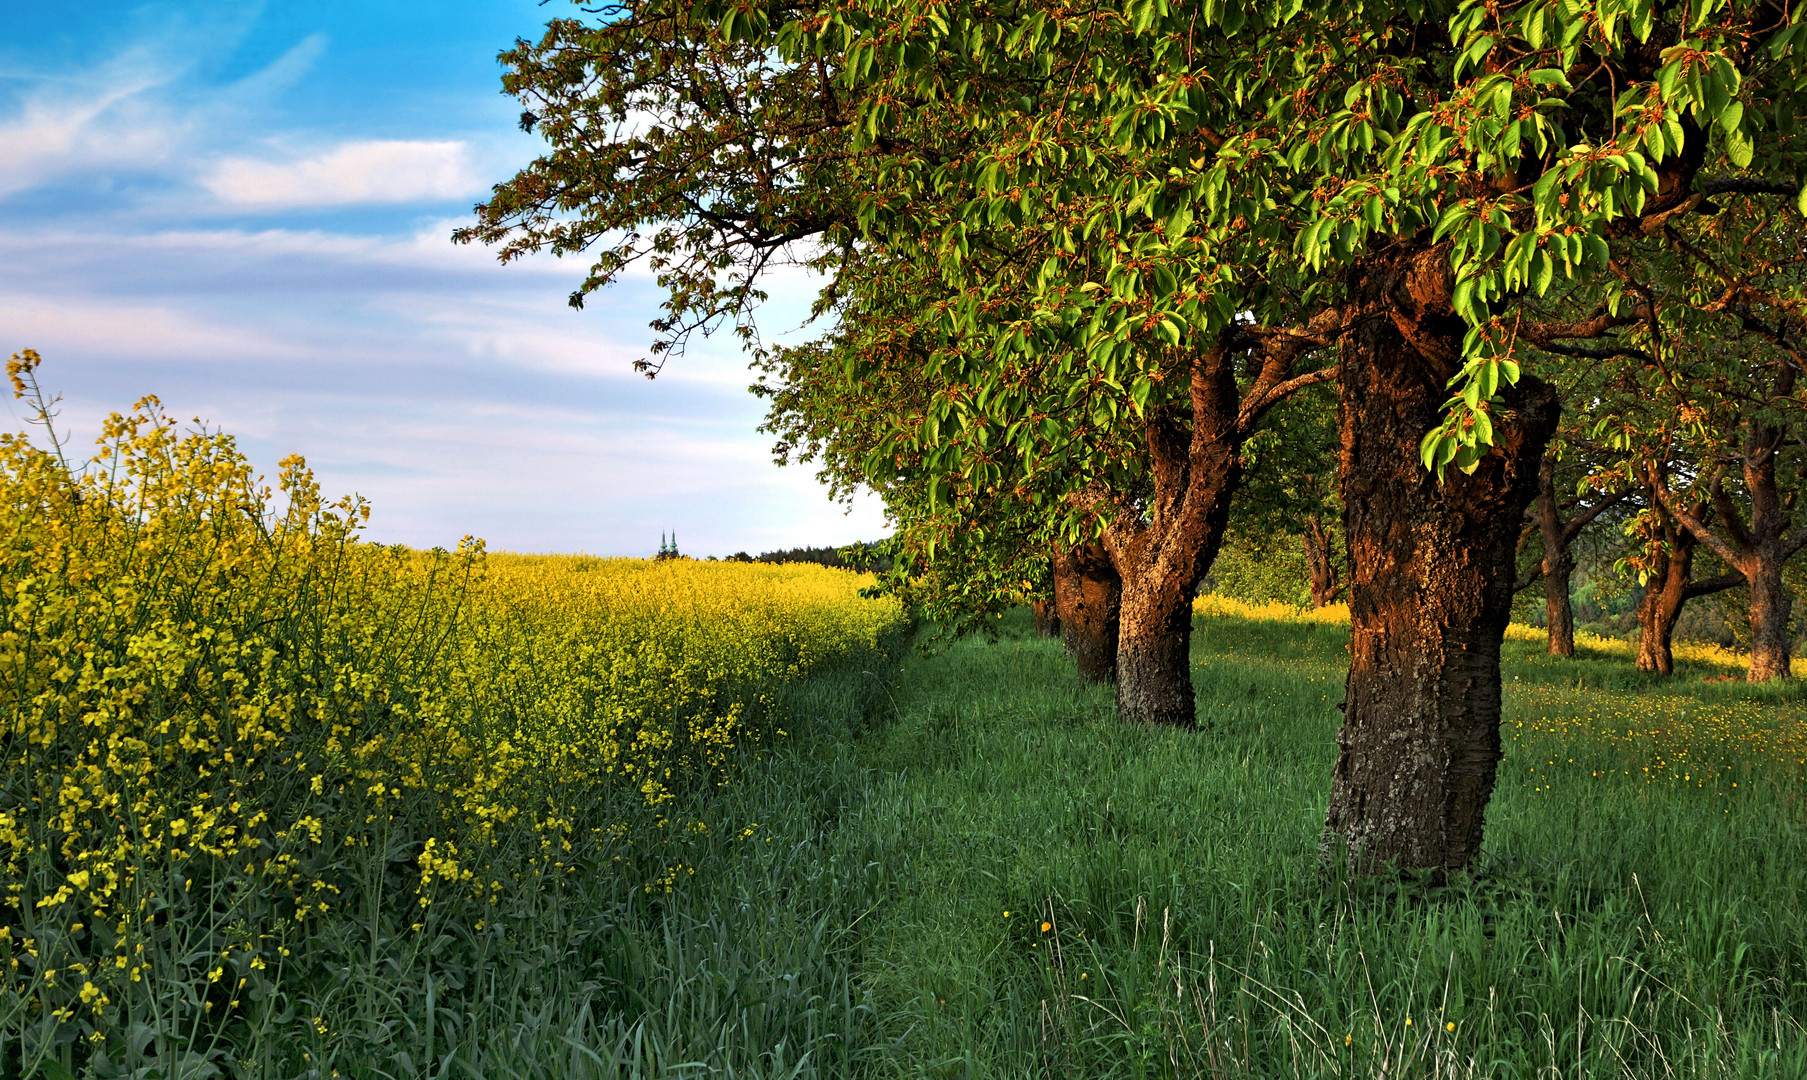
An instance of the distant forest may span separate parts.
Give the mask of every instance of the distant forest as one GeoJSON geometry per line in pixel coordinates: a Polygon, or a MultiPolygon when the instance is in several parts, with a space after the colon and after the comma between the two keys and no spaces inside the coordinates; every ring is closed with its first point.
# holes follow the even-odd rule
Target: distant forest
{"type": "Polygon", "coordinates": [[[754,556],[742,551],[726,557],[721,561],[776,563],[806,562],[832,567],[858,570],[885,571],[891,568],[891,556],[881,553],[878,544],[856,543],[842,547],[801,547],[767,552],[754,556]]]}

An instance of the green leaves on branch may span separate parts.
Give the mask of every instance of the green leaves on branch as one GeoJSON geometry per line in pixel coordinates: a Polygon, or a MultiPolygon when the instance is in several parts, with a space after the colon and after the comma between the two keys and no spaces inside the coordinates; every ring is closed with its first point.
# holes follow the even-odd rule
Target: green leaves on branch
{"type": "Polygon", "coordinates": [[[1464,473],[1472,474],[1493,443],[1494,432],[1492,414],[1500,388],[1518,383],[1521,372],[1520,365],[1505,355],[1483,330],[1470,332],[1470,339],[1480,337],[1479,350],[1488,355],[1472,357],[1460,372],[1449,381],[1450,387],[1459,391],[1444,404],[1445,419],[1442,424],[1425,435],[1420,444],[1420,460],[1441,479],[1451,464],[1464,473]]]}

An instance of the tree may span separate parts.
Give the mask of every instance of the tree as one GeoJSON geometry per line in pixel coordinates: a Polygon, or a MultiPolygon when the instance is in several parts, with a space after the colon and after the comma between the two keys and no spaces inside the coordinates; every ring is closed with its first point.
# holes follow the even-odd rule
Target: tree
{"type": "Polygon", "coordinates": [[[1669,467],[1666,462],[1645,462],[1646,488],[1646,509],[1636,524],[1643,539],[1643,551],[1626,564],[1636,570],[1645,590],[1638,609],[1640,635],[1636,666],[1640,671],[1673,675],[1672,637],[1685,602],[1744,584],[1742,576],[1734,572],[1700,580],[1693,579],[1693,561],[1698,541],[1668,510],[1658,495],[1660,477],[1669,467]]]}
{"type": "MultiPolygon", "coordinates": [[[[1574,657],[1574,619],[1571,598],[1571,581],[1576,565],[1572,546],[1581,533],[1603,513],[1621,504],[1634,490],[1620,483],[1612,492],[1596,492],[1592,502],[1584,504],[1580,496],[1566,501],[1559,497],[1559,485],[1558,476],[1565,455],[1555,448],[1546,452],[1538,473],[1538,492],[1531,511],[1533,527],[1542,547],[1536,566],[1519,579],[1514,591],[1521,591],[1540,581],[1544,584],[1548,649],[1550,655],[1574,657]]],[[[1582,462],[1585,474],[1594,472],[1591,464],[1582,462]]],[[[1584,475],[1584,485],[1592,478],[1584,475]]]]}
{"type": "MultiPolygon", "coordinates": [[[[1807,224],[1798,216],[1766,205],[1735,202],[1726,209],[1698,199],[1711,212],[1663,225],[1652,248],[1622,267],[1626,283],[1644,299],[1649,317],[1614,333],[1616,350],[1639,361],[1643,375],[1619,417],[1610,418],[1618,445],[1637,456],[1650,493],[1661,505],[1662,532],[1670,519],[1716,556],[1748,586],[1751,635],[1750,681],[1790,676],[1788,620],[1792,600],[1783,580],[1784,567],[1807,543],[1807,529],[1794,528],[1793,509],[1807,476],[1797,425],[1807,397],[1798,386],[1799,367],[1806,358],[1793,336],[1807,318],[1801,266],[1807,246],[1807,224]],[[1687,491],[1671,491],[1672,473],[1679,473],[1687,491]]],[[[1665,538],[1672,568],[1687,569],[1687,544],[1665,538]]],[[[1737,194],[1740,185],[1726,181],[1716,189],[1737,194]]]]}
{"type": "MultiPolygon", "coordinates": [[[[1336,350],[1342,506],[1351,567],[1352,661],[1325,840],[1361,867],[1461,868],[1474,856],[1499,754],[1499,647],[1510,605],[1515,538],[1558,413],[1555,389],[1521,369],[1536,347],[1590,339],[1640,319],[1613,267],[1703,204],[1702,169],[1739,170],[1737,198],[1794,193],[1800,142],[1780,127],[1802,111],[1797,16],[1768,0],[1660,5],[1644,0],[1299,4],[1295,0],[1077,10],[1025,1],[981,8],[914,1],[830,10],[648,4],[625,9],[607,27],[690,21],[647,42],[726,38],[716,53],[746,62],[720,82],[746,87],[782,138],[702,141],[785,164],[749,190],[783,199],[782,213],[739,197],[721,214],[708,209],[722,183],[706,153],[684,158],[697,179],[667,213],[717,229],[699,246],[733,263],[750,220],[773,242],[814,226],[826,240],[818,266],[869,249],[913,279],[940,282],[913,314],[937,388],[919,425],[888,428],[876,454],[920,453],[932,502],[948,477],[980,490],[1017,468],[1027,501],[1058,515],[1064,540],[1101,539],[1124,580],[1118,703],[1133,719],[1190,720],[1178,610],[1214,554],[1252,429],[1311,352],[1336,350]],[[1239,383],[1237,355],[1261,351],[1257,378],[1239,383]]],[[[580,168],[587,150],[574,141],[570,166],[588,198],[622,201],[580,168]]],[[[553,91],[584,101],[585,60],[557,57],[573,73],[553,91]]],[[[520,198],[539,194],[554,168],[516,178],[520,198]]],[[[750,113],[720,110],[719,127],[732,130],[750,113]]]]}

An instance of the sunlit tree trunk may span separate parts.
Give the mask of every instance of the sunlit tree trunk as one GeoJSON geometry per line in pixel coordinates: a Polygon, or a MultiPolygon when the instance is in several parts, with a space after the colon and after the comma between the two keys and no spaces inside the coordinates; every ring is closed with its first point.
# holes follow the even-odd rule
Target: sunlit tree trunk
{"type": "Polygon", "coordinates": [[[1495,444],[1469,476],[1452,469],[1442,483],[1419,462],[1419,441],[1440,419],[1449,378],[1459,368],[1464,325],[1449,312],[1448,252],[1435,249],[1368,260],[1355,271],[1342,360],[1338,423],[1342,442],[1341,477],[1350,573],[1351,658],[1325,835],[1327,854],[1342,854],[1361,872],[1392,864],[1411,869],[1455,869],[1467,865],[1481,845],[1483,818],[1500,756],[1500,650],[1514,592],[1516,547],[1525,510],[1536,492],[1538,466],[1560,411],[1551,388],[1525,376],[1495,413],[1495,444]]]}
{"type": "Polygon", "coordinates": [[[1072,548],[1059,548],[1053,558],[1056,615],[1068,655],[1073,658],[1081,678],[1096,682],[1114,682],[1116,675],[1122,582],[1102,544],[1092,543],[1072,548]]]}

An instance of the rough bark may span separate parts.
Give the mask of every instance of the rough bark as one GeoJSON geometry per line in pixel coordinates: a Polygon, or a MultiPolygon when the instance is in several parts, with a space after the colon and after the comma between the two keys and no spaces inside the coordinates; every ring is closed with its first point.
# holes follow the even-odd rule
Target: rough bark
{"type": "Polygon", "coordinates": [[[1052,598],[1032,600],[1030,605],[1034,620],[1035,631],[1040,637],[1061,637],[1061,625],[1055,602],[1052,598]]]}
{"type": "Polygon", "coordinates": [[[1189,661],[1192,599],[1218,553],[1242,470],[1241,448],[1266,410],[1297,389],[1332,377],[1329,369],[1291,378],[1291,366],[1338,321],[1336,311],[1320,312],[1303,334],[1282,334],[1249,343],[1261,363],[1247,391],[1239,390],[1229,337],[1186,357],[1188,405],[1150,408],[1145,416],[1145,439],[1153,491],[1145,506],[1116,504],[1100,537],[1123,580],[1117,690],[1119,716],[1131,722],[1185,726],[1196,724],[1196,706],[1189,661]]]}
{"type": "Polygon", "coordinates": [[[1418,442],[1439,420],[1449,378],[1459,367],[1464,325],[1450,313],[1448,251],[1432,248],[1371,257],[1353,271],[1343,347],[1338,417],[1352,621],[1351,659],[1325,836],[1326,855],[1344,854],[1358,871],[1370,872],[1390,863],[1402,868],[1443,870],[1464,867],[1481,847],[1483,816],[1501,753],[1499,656],[1515,584],[1515,554],[1521,520],[1536,491],[1538,464],[1555,426],[1559,408],[1552,388],[1526,376],[1494,411],[1495,445],[1469,476],[1452,469],[1442,484],[1419,463],[1418,442]]]}
{"type": "Polygon", "coordinates": [[[1322,608],[1337,601],[1341,594],[1343,586],[1334,558],[1332,534],[1323,526],[1320,516],[1313,514],[1307,518],[1303,538],[1303,543],[1308,569],[1311,600],[1313,608],[1322,608]]]}
{"type": "Polygon", "coordinates": [[[1074,659],[1080,677],[1093,682],[1112,682],[1116,679],[1121,583],[1119,575],[1102,545],[1095,543],[1057,550],[1053,559],[1056,615],[1068,655],[1074,659]]]}
{"type": "Polygon", "coordinates": [[[1192,362],[1192,409],[1189,419],[1175,409],[1151,409],[1147,421],[1147,441],[1155,489],[1145,521],[1120,512],[1106,529],[1102,539],[1124,581],[1118,654],[1117,701],[1120,716],[1126,721],[1187,727],[1196,724],[1196,705],[1189,660],[1192,598],[1219,550],[1229,514],[1231,497],[1241,480],[1241,434],[1236,423],[1239,395],[1228,350],[1219,347],[1192,362]]]}

